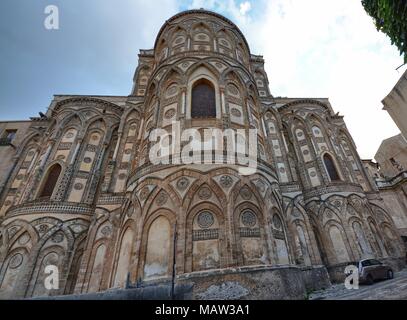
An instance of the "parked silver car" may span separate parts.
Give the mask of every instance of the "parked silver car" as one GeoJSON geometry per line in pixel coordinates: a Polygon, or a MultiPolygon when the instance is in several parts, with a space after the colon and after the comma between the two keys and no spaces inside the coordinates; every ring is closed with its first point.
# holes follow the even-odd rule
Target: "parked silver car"
{"type": "Polygon", "coordinates": [[[394,273],[391,267],[375,259],[365,259],[353,264],[358,267],[359,279],[359,283],[373,284],[375,280],[391,279],[394,277],[394,273]]]}

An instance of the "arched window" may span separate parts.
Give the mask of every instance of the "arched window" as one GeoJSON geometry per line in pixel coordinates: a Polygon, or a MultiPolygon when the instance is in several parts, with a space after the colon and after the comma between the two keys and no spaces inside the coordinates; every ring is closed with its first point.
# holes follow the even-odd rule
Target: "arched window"
{"type": "Polygon", "coordinates": [[[194,84],[192,91],[191,116],[193,118],[216,118],[216,111],[215,90],[211,82],[203,79],[194,84]]]}
{"type": "Polygon", "coordinates": [[[323,159],[326,169],[331,180],[332,181],[336,181],[340,180],[340,178],[333,160],[331,156],[329,154],[325,154],[323,157],[323,159]]]}
{"type": "Polygon", "coordinates": [[[48,198],[52,196],[54,190],[60,174],[61,172],[61,166],[58,164],[56,164],[50,168],[48,172],[47,177],[39,197],[42,198],[48,198]]]}

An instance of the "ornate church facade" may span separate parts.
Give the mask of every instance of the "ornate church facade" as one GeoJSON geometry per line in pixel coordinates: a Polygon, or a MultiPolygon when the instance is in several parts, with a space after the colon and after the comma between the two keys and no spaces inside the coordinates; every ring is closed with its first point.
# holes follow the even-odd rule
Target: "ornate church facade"
{"type": "MultiPolygon", "coordinates": [[[[298,297],[310,287],[322,287],[342,278],[344,266],[361,258],[372,257],[386,261],[396,268],[401,267],[405,252],[401,238],[390,214],[386,211],[376,186],[366,171],[342,117],[335,113],[327,99],[277,98],[270,93],[262,57],[251,54],[246,39],[236,25],[224,17],[206,10],[193,10],[177,14],[164,23],[156,39],[153,50],[141,50],[130,96],[55,96],[46,114],[26,122],[1,123],[0,128],[4,133],[0,148],[1,163],[0,226],[0,298],[25,298],[52,295],[80,294],[171,281],[194,284],[194,298],[204,298],[209,286],[225,282],[234,283],[251,297],[260,298],[298,297]],[[208,128],[243,132],[256,131],[256,153],[249,155],[256,160],[256,170],[250,174],[240,174],[239,167],[221,153],[221,161],[214,163],[188,163],[170,155],[170,163],[155,163],[151,157],[153,146],[150,133],[159,128],[172,133],[174,122],[182,133],[191,129],[201,133],[208,128]],[[48,265],[55,265],[59,272],[59,289],[48,290],[45,286],[48,265]]],[[[169,133],[168,144],[173,142],[169,133]]]]}

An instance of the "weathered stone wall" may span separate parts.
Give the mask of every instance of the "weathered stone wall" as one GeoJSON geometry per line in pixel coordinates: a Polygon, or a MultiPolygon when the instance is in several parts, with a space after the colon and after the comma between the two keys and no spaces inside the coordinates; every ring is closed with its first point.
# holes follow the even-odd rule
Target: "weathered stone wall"
{"type": "MultiPolygon", "coordinates": [[[[301,300],[306,298],[310,292],[327,288],[331,285],[325,267],[298,268],[294,267],[258,267],[242,268],[219,270],[215,272],[207,272],[193,273],[186,276],[178,276],[176,282],[174,293],[174,299],[179,300],[291,300],[301,300]]],[[[162,300],[171,299],[171,284],[167,281],[163,283],[152,283],[139,288],[119,289],[113,289],[98,293],[37,298],[37,299],[58,300],[162,300]]]]}

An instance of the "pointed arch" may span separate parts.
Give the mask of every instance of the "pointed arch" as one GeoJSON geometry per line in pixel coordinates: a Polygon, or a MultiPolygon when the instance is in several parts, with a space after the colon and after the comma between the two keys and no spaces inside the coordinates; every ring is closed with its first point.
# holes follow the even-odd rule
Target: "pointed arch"
{"type": "Polygon", "coordinates": [[[342,180],[339,172],[337,168],[337,165],[334,159],[329,153],[325,152],[322,156],[323,164],[324,162],[325,169],[331,182],[339,181],[342,180]]]}
{"type": "Polygon", "coordinates": [[[51,198],[56,188],[58,182],[60,178],[62,170],[62,168],[61,164],[57,163],[56,163],[51,166],[48,169],[45,176],[39,192],[38,194],[38,198],[51,198]]]}

